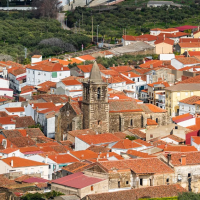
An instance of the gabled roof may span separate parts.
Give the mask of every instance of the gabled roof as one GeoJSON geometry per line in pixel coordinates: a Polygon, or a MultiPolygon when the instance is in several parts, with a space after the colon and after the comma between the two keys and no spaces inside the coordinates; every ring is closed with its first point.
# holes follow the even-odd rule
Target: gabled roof
{"type": "MultiPolygon", "coordinates": [[[[138,66],[141,68],[151,68],[151,67],[155,68],[161,66],[162,66],[163,62],[164,61],[158,60],[151,60],[149,61],[144,63],[138,66]]],[[[148,69],[147,73],[149,71],[148,69]]]]}
{"type": "Polygon", "coordinates": [[[24,107],[8,107],[10,108],[5,108],[7,111],[12,113],[15,112],[24,112],[25,111],[24,107]]]}
{"type": "Polygon", "coordinates": [[[189,84],[194,83],[200,83],[200,75],[197,75],[197,76],[189,78],[185,80],[178,82],[178,84],[182,84],[189,83],[189,84]]]}
{"type": "Polygon", "coordinates": [[[55,82],[47,81],[45,82],[44,82],[38,85],[37,88],[38,91],[47,92],[49,91],[51,87],[54,88],[56,88],[56,83],[55,82]]]}
{"type": "Polygon", "coordinates": [[[172,121],[176,123],[178,123],[194,118],[192,117],[194,116],[189,113],[185,113],[187,114],[180,115],[172,118],[172,121]]]}
{"type": "Polygon", "coordinates": [[[138,41],[154,41],[158,38],[156,36],[148,34],[144,34],[139,36],[134,36],[137,42],[138,41]]]}
{"type": "Polygon", "coordinates": [[[147,174],[166,173],[174,173],[173,169],[163,162],[157,158],[141,158],[137,159],[131,159],[125,160],[127,159],[115,161],[109,161],[99,162],[103,167],[105,169],[109,172],[109,171],[111,172],[114,170],[132,170],[134,173],[139,174],[147,174]]]}
{"type": "Polygon", "coordinates": [[[139,105],[144,112],[147,113],[163,113],[167,112],[167,111],[152,104],[139,104],[139,105]]]}
{"type": "MultiPolygon", "coordinates": [[[[184,154],[182,153],[171,153],[171,160],[170,162],[175,166],[182,166],[181,161],[181,157],[184,155],[186,158],[186,165],[190,166],[193,165],[199,165],[200,163],[200,152],[185,152],[184,154]]],[[[166,157],[168,156],[166,155],[165,155],[166,157]]]]}
{"type": "Polygon", "coordinates": [[[128,66],[119,66],[117,67],[110,67],[111,70],[114,70],[120,73],[128,72],[132,70],[132,68],[128,66]]]}
{"type": "Polygon", "coordinates": [[[135,129],[128,129],[128,131],[132,133],[134,135],[138,136],[139,138],[146,139],[146,133],[145,133],[141,131],[137,128],[133,128],[135,129]]]}
{"type": "Polygon", "coordinates": [[[127,41],[136,41],[136,40],[135,36],[127,35],[123,35],[122,38],[127,41]]]}
{"type": "Polygon", "coordinates": [[[49,158],[59,164],[70,163],[76,162],[79,160],[74,157],[68,154],[64,154],[60,155],[58,154],[54,154],[56,155],[49,155],[49,158]]]}
{"type": "Polygon", "coordinates": [[[173,184],[169,185],[154,186],[139,188],[137,189],[123,190],[112,192],[103,193],[95,194],[88,194],[87,197],[88,199],[93,200],[116,200],[114,199],[121,200],[126,200],[124,199],[131,200],[136,200],[141,198],[141,199],[145,197],[152,198],[172,197],[177,197],[180,193],[185,192],[186,192],[186,189],[185,189],[178,184],[173,184]]]}
{"type": "Polygon", "coordinates": [[[169,82],[158,81],[160,82],[156,82],[149,84],[148,85],[148,86],[153,87],[157,85],[164,85],[162,86],[167,87],[171,86],[167,83],[169,82]]]}
{"type": "Polygon", "coordinates": [[[27,66],[27,69],[31,69],[41,71],[53,72],[62,71],[69,71],[69,68],[68,67],[64,67],[63,65],[59,63],[46,62],[44,63],[39,64],[32,66],[27,66]]]}
{"type": "Polygon", "coordinates": [[[196,81],[196,79],[190,80],[193,82],[191,83],[188,82],[190,81],[186,81],[188,80],[190,79],[188,79],[186,80],[182,82],[180,82],[181,84],[174,85],[166,88],[164,89],[167,90],[174,92],[172,91],[199,91],[200,89],[200,80],[198,80],[197,79],[198,83],[194,83],[193,81],[196,81]]]}
{"type": "Polygon", "coordinates": [[[134,150],[130,150],[130,148],[126,153],[126,154],[134,156],[140,158],[149,158],[154,156],[148,155],[148,153],[144,153],[139,151],[134,150]]]}
{"type": "Polygon", "coordinates": [[[63,83],[66,85],[82,85],[82,83],[77,80],[62,80],[62,84],[63,83]]]}
{"type": "Polygon", "coordinates": [[[156,121],[152,119],[148,118],[147,121],[147,126],[156,125],[158,125],[156,121]]]}
{"type": "Polygon", "coordinates": [[[92,56],[90,55],[84,55],[82,56],[77,57],[80,58],[84,60],[91,60],[92,61],[96,59],[92,56]]]}
{"type": "MultiPolygon", "coordinates": [[[[90,64],[88,65],[78,65],[77,67],[82,71],[85,73],[87,73],[91,72],[93,65],[94,64],[90,64]]],[[[99,64],[98,65],[99,69],[102,70],[106,70],[106,69],[103,65],[99,64]]]]}
{"type": "Polygon", "coordinates": [[[35,122],[31,116],[23,116],[25,117],[20,117],[16,118],[16,128],[24,127],[28,128],[27,127],[35,125],[35,122]]]}
{"type": "Polygon", "coordinates": [[[200,43],[198,42],[186,42],[182,43],[178,43],[178,45],[182,48],[191,48],[191,47],[195,48],[200,47],[200,43]]]}
{"type": "Polygon", "coordinates": [[[95,184],[104,180],[105,179],[101,179],[88,176],[85,175],[81,172],[79,172],[77,173],[60,178],[52,181],[53,185],[54,183],[56,184],[63,185],[68,187],[75,188],[79,189],[87,187],[87,186],[95,184]]]}
{"type": "Polygon", "coordinates": [[[34,108],[35,110],[38,106],[39,109],[45,108],[48,108],[55,107],[55,104],[51,102],[45,102],[41,103],[32,103],[33,110],[34,108]]]}
{"type": "Polygon", "coordinates": [[[98,154],[90,150],[82,150],[78,151],[71,151],[70,154],[71,154],[75,157],[80,160],[95,159],[98,157],[98,154]]]}
{"type": "Polygon", "coordinates": [[[102,145],[103,146],[98,146],[92,145],[88,148],[86,149],[89,150],[90,150],[96,153],[101,153],[99,152],[104,153],[111,151],[110,150],[110,148],[108,148],[102,145]]]}
{"type": "Polygon", "coordinates": [[[114,135],[110,133],[103,133],[105,134],[89,135],[81,135],[75,136],[86,143],[91,145],[105,143],[110,143],[115,142],[120,140],[119,138],[114,135]]]}
{"type": "Polygon", "coordinates": [[[173,33],[160,33],[158,36],[158,37],[162,37],[163,39],[163,37],[168,38],[174,38],[181,37],[189,35],[189,33],[177,32],[173,33]]]}
{"type": "Polygon", "coordinates": [[[165,38],[160,38],[156,40],[154,44],[157,45],[155,44],[165,43],[173,46],[174,44],[174,40],[167,38],[163,39],[165,38]]]}
{"type": "Polygon", "coordinates": [[[169,136],[162,137],[162,139],[167,138],[168,138],[175,141],[179,143],[183,143],[185,140],[177,136],[173,135],[167,135],[169,136]]]}
{"type": "Polygon", "coordinates": [[[83,130],[78,130],[68,131],[68,135],[69,134],[75,137],[76,137],[80,135],[86,134],[87,135],[96,135],[96,132],[90,129],[81,129],[83,130]]]}
{"type": "Polygon", "coordinates": [[[133,72],[125,72],[121,74],[131,78],[140,77],[141,77],[141,76],[133,72]]]}
{"type": "Polygon", "coordinates": [[[6,163],[8,165],[13,168],[28,167],[35,166],[42,166],[47,165],[41,162],[38,162],[22,158],[18,157],[10,157],[8,158],[2,159],[2,162],[6,163]],[[11,161],[13,161],[13,167],[11,165],[11,161]]]}
{"type": "Polygon", "coordinates": [[[123,139],[125,140],[121,140],[114,145],[113,144],[112,148],[121,149],[129,149],[142,147],[142,145],[137,143],[134,141],[132,141],[128,139],[123,139]]]}
{"type": "Polygon", "coordinates": [[[192,136],[193,142],[197,144],[198,145],[200,145],[200,137],[198,136],[192,136]]]}
{"type": "Polygon", "coordinates": [[[196,152],[197,150],[194,146],[190,146],[176,145],[177,146],[173,145],[175,146],[170,145],[166,145],[168,146],[165,146],[164,151],[167,152],[196,152]]]}
{"type": "Polygon", "coordinates": [[[89,163],[83,162],[75,162],[62,168],[63,170],[73,173],[81,172],[88,168],[90,165],[89,163]]]}

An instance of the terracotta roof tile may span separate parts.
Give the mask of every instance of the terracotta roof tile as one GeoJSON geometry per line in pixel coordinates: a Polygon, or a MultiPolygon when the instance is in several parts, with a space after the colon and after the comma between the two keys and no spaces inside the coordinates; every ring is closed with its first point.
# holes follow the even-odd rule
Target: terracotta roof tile
{"type": "Polygon", "coordinates": [[[145,113],[164,113],[167,111],[165,110],[160,108],[152,104],[141,104],[139,105],[145,113]]]}
{"type": "Polygon", "coordinates": [[[174,58],[183,64],[185,65],[192,64],[196,64],[200,63],[200,60],[196,59],[198,58],[192,57],[181,57],[177,58],[174,58]]]}
{"type": "Polygon", "coordinates": [[[163,85],[165,87],[169,87],[170,85],[169,86],[168,82],[159,81],[157,82],[153,82],[155,83],[148,84],[148,86],[153,87],[157,85],[163,85]]]}
{"type": "Polygon", "coordinates": [[[84,56],[80,56],[78,57],[84,60],[91,60],[92,61],[96,59],[92,56],[90,55],[82,55],[84,56]]]}
{"type": "Polygon", "coordinates": [[[149,143],[145,141],[140,139],[137,139],[133,141],[141,145],[143,145],[147,147],[151,147],[152,145],[149,143]]]}
{"type": "Polygon", "coordinates": [[[142,198],[147,198],[145,197],[152,198],[173,197],[177,197],[180,193],[185,192],[186,192],[186,189],[185,189],[178,184],[173,184],[171,185],[153,186],[135,189],[127,190],[123,191],[111,192],[107,193],[91,194],[87,195],[88,199],[93,200],[115,200],[113,199],[123,200],[127,199],[132,200],[136,200],[142,198]]]}
{"type": "Polygon", "coordinates": [[[162,137],[162,139],[165,138],[169,138],[179,143],[181,143],[185,142],[185,139],[183,139],[177,136],[173,135],[167,135],[169,136],[162,137]]]}
{"type": "Polygon", "coordinates": [[[72,156],[68,154],[64,154],[60,155],[58,154],[54,154],[56,155],[49,155],[48,157],[52,160],[59,164],[66,163],[71,163],[79,161],[78,160],[72,156]]]}
{"type": "Polygon", "coordinates": [[[200,137],[198,136],[192,136],[193,142],[197,144],[198,145],[200,145],[200,137]]]}
{"type": "Polygon", "coordinates": [[[164,43],[169,44],[173,46],[174,44],[174,40],[167,38],[163,39],[165,38],[160,38],[156,40],[154,44],[156,45],[157,44],[164,43]]]}
{"type": "Polygon", "coordinates": [[[126,139],[118,141],[115,145],[112,146],[112,148],[123,149],[128,149],[141,147],[142,145],[137,143],[134,141],[132,141],[128,139],[126,139]]]}
{"type": "Polygon", "coordinates": [[[135,157],[142,158],[149,158],[154,156],[148,155],[148,153],[144,153],[139,151],[134,150],[130,150],[130,148],[126,153],[126,154],[131,155],[135,157]]]}
{"type": "Polygon", "coordinates": [[[158,125],[156,121],[149,118],[147,120],[147,125],[149,126],[154,125],[158,125]]]}
{"type": "Polygon", "coordinates": [[[120,73],[128,72],[132,70],[132,68],[128,66],[119,66],[117,67],[110,67],[111,70],[114,70],[120,73]]]}
{"type": "Polygon", "coordinates": [[[90,163],[80,162],[75,162],[73,163],[62,168],[62,169],[72,173],[82,172],[83,171],[92,165],[88,164],[90,163]]]}
{"type": "Polygon", "coordinates": [[[51,102],[44,102],[42,103],[33,103],[33,109],[36,109],[38,106],[39,109],[44,108],[50,108],[55,107],[55,104],[51,102]]]}
{"type": "Polygon", "coordinates": [[[91,145],[96,144],[110,143],[115,142],[120,140],[119,138],[114,135],[110,133],[103,133],[105,134],[91,135],[81,135],[75,136],[86,143],[91,145]]]}
{"type": "Polygon", "coordinates": [[[92,158],[96,159],[98,156],[98,154],[90,150],[82,150],[80,151],[71,151],[70,154],[71,154],[77,158],[77,159],[81,160],[94,159],[92,158]]]}
{"type": "Polygon", "coordinates": [[[32,66],[28,66],[27,69],[30,69],[42,71],[52,72],[61,71],[69,71],[69,68],[68,67],[64,67],[63,65],[59,63],[45,62],[46,63],[42,62],[44,63],[37,63],[37,65],[32,66]]]}
{"type": "Polygon", "coordinates": [[[135,129],[128,129],[128,131],[132,133],[134,135],[138,136],[139,138],[146,139],[146,133],[145,133],[141,131],[137,128],[133,128],[135,129]]]}
{"type": "Polygon", "coordinates": [[[37,143],[29,137],[15,137],[13,138],[9,138],[9,141],[13,144],[19,148],[22,147],[33,146],[37,143]]]}
{"type": "Polygon", "coordinates": [[[96,132],[90,129],[84,129],[80,130],[68,131],[68,134],[73,135],[71,136],[77,137],[77,136],[85,134],[90,135],[96,135],[96,132]]]}
{"type": "Polygon", "coordinates": [[[16,128],[24,127],[28,128],[27,127],[35,125],[35,121],[33,120],[31,116],[26,116],[24,117],[20,117],[16,118],[16,128]]]}
{"type": "Polygon", "coordinates": [[[176,145],[178,146],[167,145],[166,147],[165,145],[164,151],[167,152],[190,152],[197,151],[197,150],[194,146],[190,146],[176,145]]]}
{"type": "Polygon", "coordinates": [[[188,113],[174,117],[172,117],[172,121],[176,123],[178,123],[189,119],[193,118],[193,115],[189,114],[191,113],[188,113]]]}
{"type": "Polygon", "coordinates": [[[109,148],[102,146],[98,146],[92,145],[88,148],[86,149],[89,150],[90,150],[96,153],[105,153],[110,151],[110,148],[109,148]]]}
{"type": "MultiPolygon", "coordinates": [[[[93,65],[94,64],[90,64],[88,65],[78,65],[77,67],[82,71],[85,73],[87,73],[91,72],[93,65]]],[[[106,69],[103,65],[99,64],[98,65],[100,70],[106,70],[106,69]]]]}
{"type": "Polygon", "coordinates": [[[22,137],[22,134],[16,129],[14,130],[2,130],[2,131],[6,138],[13,138],[18,137],[22,137]]]}
{"type": "Polygon", "coordinates": [[[38,128],[28,128],[30,129],[26,129],[27,134],[29,137],[34,138],[40,136],[44,136],[43,132],[38,128]]]}
{"type": "Polygon", "coordinates": [[[151,68],[151,65],[154,69],[155,68],[159,66],[162,66],[163,62],[164,61],[156,60],[152,60],[150,61],[149,61],[143,64],[139,65],[141,69],[142,68],[151,68]]]}
{"type": "Polygon", "coordinates": [[[18,157],[10,157],[8,158],[2,159],[2,161],[9,165],[10,166],[11,166],[11,162],[13,159],[13,168],[25,167],[36,166],[40,166],[47,165],[41,162],[38,162],[22,158],[18,157]]]}
{"type": "Polygon", "coordinates": [[[36,86],[37,90],[42,92],[46,92],[50,90],[51,87],[56,88],[56,83],[55,82],[47,81],[45,82],[44,82],[36,86]]]}
{"type": "Polygon", "coordinates": [[[134,173],[139,174],[147,174],[166,173],[174,173],[174,171],[166,164],[157,158],[140,158],[138,159],[134,159],[114,161],[109,161],[99,162],[107,171],[111,171],[115,169],[118,170],[128,169],[133,171],[134,173]]]}
{"type": "MultiPolygon", "coordinates": [[[[99,156],[100,160],[102,158],[106,158],[106,159],[110,157],[114,157],[118,159],[119,160],[125,159],[123,157],[118,154],[114,152],[107,152],[105,153],[101,153],[99,156]]],[[[98,160],[99,160],[99,159],[98,158],[98,160]]]]}

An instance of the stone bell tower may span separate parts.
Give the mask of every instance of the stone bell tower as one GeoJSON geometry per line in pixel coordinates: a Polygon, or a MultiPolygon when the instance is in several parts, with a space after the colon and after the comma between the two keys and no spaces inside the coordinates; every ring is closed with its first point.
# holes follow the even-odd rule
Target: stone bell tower
{"type": "Polygon", "coordinates": [[[109,113],[108,92],[108,84],[104,82],[103,81],[101,77],[101,73],[96,61],[95,61],[92,68],[88,82],[84,82],[83,85],[83,99],[82,103],[83,121],[83,129],[91,129],[99,133],[102,133],[109,132],[109,113]]]}

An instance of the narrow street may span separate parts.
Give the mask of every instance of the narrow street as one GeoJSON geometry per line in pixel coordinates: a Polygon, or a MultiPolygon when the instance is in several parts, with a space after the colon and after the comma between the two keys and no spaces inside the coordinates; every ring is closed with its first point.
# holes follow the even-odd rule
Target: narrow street
{"type": "Polygon", "coordinates": [[[66,26],[65,21],[65,13],[58,13],[58,15],[57,19],[61,24],[63,29],[68,30],[70,30],[70,28],[66,26]]]}

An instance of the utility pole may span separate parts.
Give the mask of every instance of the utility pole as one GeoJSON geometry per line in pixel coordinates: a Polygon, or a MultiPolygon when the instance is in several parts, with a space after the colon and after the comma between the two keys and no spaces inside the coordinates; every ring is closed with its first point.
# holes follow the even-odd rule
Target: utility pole
{"type": "Polygon", "coordinates": [[[83,11],[82,13],[82,26],[83,24],[83,11]]]}
{"type": "Polygon", "coordinates": [[[97,46],[98,44],[98,29],[99,25],[97,25],[97,46]]]}
{"type": "Polygon", "coordinates": [[[79,20],[79,34],[80,32],[80,18],[79,20]]]}
{"type": "Polygon", "coordinates": [[[92,43],[93,41],[93,15],[92,17],[92,43]]]}
{"type": "Polygon", "coordinates": [[[7,0],[7,6],[8,16],[9,14],[9,0],[7,0]]]}

